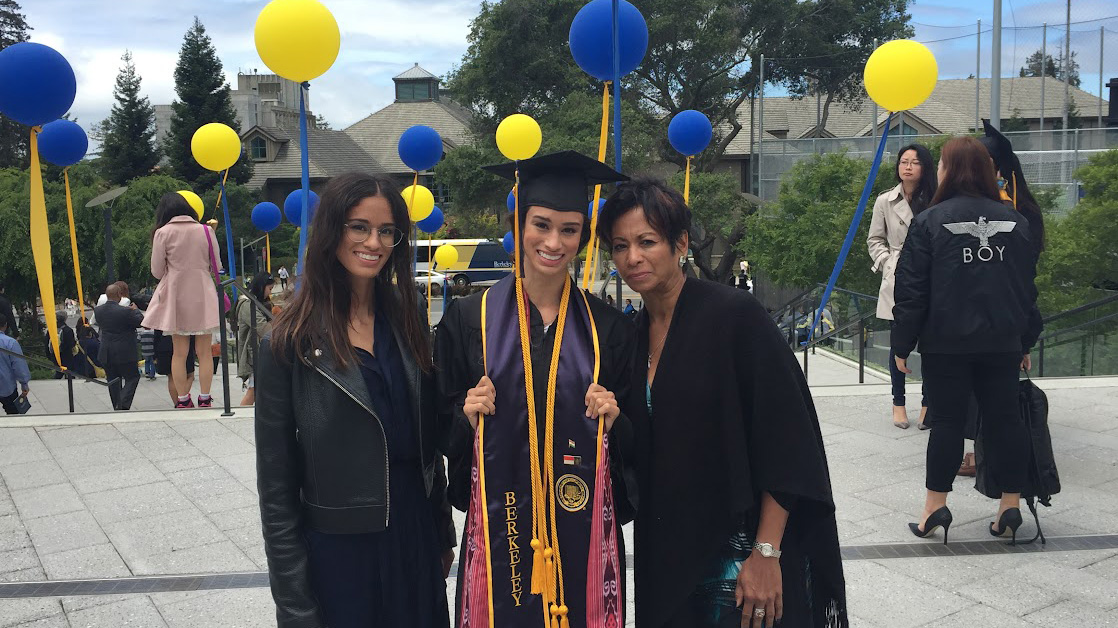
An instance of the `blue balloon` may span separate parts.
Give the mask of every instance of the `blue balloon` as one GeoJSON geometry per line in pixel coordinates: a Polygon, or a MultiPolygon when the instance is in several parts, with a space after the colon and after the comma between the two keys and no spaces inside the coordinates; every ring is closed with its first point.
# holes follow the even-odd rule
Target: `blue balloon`
{"type": "Polygon", "coordinates": [[[9,46],[0,52],[0,112],[20,123],[29,126],[38,126],[61,118],[72,106],[76,92],[76,79],[72,67],[60,53],[45,45],[31,42],[22,42],[9,46]]]}
{"type": "Polygon", "coordinates": [[[443,144],[439,133],[433,128],[422,125],[416,125],[407,129],[401,136],[398,143],[398,152],[401,159],[408,168],[419,172],[432,169],[441,159],[443,152],[443,144]]]}
{"type": "Polygon", "coordinates": [[[509,254],[513,253],[515,249],[515,245],[514,234],[510,231],[504,235],[502,242],[504,250],[509,254]]]}
{"type": "MultiPolygon", "coordinates": [[[[598,80],[605,81],[614,79],[612,43],[613,29],[612,0],[592,0],[577,13],[572,23],[569,34],[569,45],[575,61],[583,70],[598,80]]],[[[639,10],[627,0],[619,0],[618,15],[620,25],[620,74],[624,76],[636,69],[642,61],[648,46],[648,27],[639,10]]]]}
{"type": "Polygon", "coordinates": [[[669,142],[677,151],[686,156],[694,156],[704,151],[712,139],[712,126],[707,116],[698,111],[692,110],[684,110],[674,116],[669,124],[668,131],[669,142]]]}
{"type": "Polygon", "coordinates": [[[508,211],[511,212],[515,211],[516,207],[516,202],[515,185],[514,190],[510,190],[506,200],[506,203],[508,211]]]}
{"type": "MultiPolygon", "coordinates": [[[[588,207],[587,214],[588,212],[588,217],[593,218],[594,210],[594,205],[593,201],[588,202],[588,207]]],[[[600,198],[598,204],[599,212],[600,212],[606,201],[600,198]]]]}
{"type": "MultiPolygon", "coordinates": [[[[297,226],[301,226],[302,205],[302,188],[293,191],[287,196],[284,202],[283,211],[289,222],[297,226]]],[[[319,197],[312,189],[309,193],[309,204],[310,214],[308,217],[308,226],[313,218],[314,214],[319,202],[319,197]]]]}
{"type": "Polygon", "coordinates": [[[251,221],[258,229],[265,232],[269,232],[279,226],[282,220],[282,216],[280,208],[276,204],[269,202],[261,202],[254,207],[251,213],[251,221]]]}
{"type": "Polygon", "coordinates": [[[60,167],[67,167],[77,163],[85,156],[88,146],[88,139],[84,130],[76,123],[70,120],[60,119],[44,125],[38,137],[38,144],[40,153],[45,160],[60,167]]]}
{"type": "Polygon", "coordinates": [[[444,216],[442,211],[439,207],[435,206],[430,214],[422,220],[415,223],[418,230],[430,234],[437,232],[444,225],[444,216]]]}

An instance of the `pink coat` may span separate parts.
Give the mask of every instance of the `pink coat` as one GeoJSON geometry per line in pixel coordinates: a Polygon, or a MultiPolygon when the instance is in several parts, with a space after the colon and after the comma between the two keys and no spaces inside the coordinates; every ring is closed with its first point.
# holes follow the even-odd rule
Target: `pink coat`
{"type": "Polygon", "coordinates": [[[160,281],[149,304],[143,323],[146,328],[160,330],[168,334],[193,335],[209,333],[219,327],[218,298],[211,266],[207,236],[212,244],[216,259],[218,252],[216,236],[210,228],[187,216],[178,216],[156,231],[152,247],[151,272],[160,281]]]}

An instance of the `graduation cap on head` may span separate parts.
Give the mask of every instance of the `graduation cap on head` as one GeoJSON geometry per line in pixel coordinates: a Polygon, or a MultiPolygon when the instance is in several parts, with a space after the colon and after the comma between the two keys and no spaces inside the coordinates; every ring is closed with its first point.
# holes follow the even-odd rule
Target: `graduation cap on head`
{"type": "Polygon", "coordinates": [[[1013,149],[1012,144],[1008,138],[990,124],[989,120],[983,119],[985,137],[979,139],[986,148],[992,158],[999,173],[1011,187],[1012,198],[1015,206],[1019,189],[1027,193],[1028,189],[1021,164],[1013,149]]]}
{"type": "Polygon", "coordinates": [[[523,208],[538,206],[559,211],[576,211],[585,215],[589,200],[588,186],[614,182],[627,181],[629,177],[596,160],[575,151],[568,150],[519,161],[483,167],[483,169],[510,180],[516,180],[516,173],[519,168],[519,205],[523,208]]]}

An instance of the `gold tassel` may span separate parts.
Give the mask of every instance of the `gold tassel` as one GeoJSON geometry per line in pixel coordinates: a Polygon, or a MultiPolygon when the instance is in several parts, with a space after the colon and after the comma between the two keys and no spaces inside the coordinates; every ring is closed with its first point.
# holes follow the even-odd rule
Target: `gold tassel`
{"type": "Polygon", "coordinates": [[[559,628],[570,628],[569,620],[567,616],[569,611],[568,606],[564,604],[559,607],[559,628]]]}
{"type": "Polygon", "coordinates": [[[549,610],[551,617],[551,628],[560,628],[560,614],[561,610],[559,606],[554,604],[550,604],[549,610]]]}
{"type": "Polygon", "coordinates": [[[544,552],[546,567],[546,591],[548,600],[557,600],[556,589],[555,564],[551,548],[546,548],[544,552]]]}
{"type": "Polygon", "coordinates": [[[541,542],[537,539],[532,539],[530,543],[533,550],[533,561],[531,583],[531,593],[535,595],[544,593],[546,581],[545,580],[545,566],[541,546],[541,542]]]}

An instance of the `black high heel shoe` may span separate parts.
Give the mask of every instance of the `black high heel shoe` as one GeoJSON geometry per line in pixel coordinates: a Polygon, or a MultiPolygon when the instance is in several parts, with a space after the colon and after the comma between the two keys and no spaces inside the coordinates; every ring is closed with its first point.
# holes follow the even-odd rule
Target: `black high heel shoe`
{"type": "Polygon", "coordinates": [[[922,531],[918,523],[908,523],[910,530],[915,536],[921,538],[927,538],[938,528],[942,527],[944,534],[944,544],[947,545],[948,532],[953,520],[952,515],[947,506],[940,508],[931,514],[924,523],[924,530],[922,531]]]}
{"type": "Polygon", "coordinates": [[[1009,545],[1016,545],[1016,532],[1022,524],[1022,516],[1019,508],[1014,507],[1006,510],[1000,516],[996,525],[991,521],[990,535],[997,537],[1005,537],[1009,532],[1012,538],[1009,545]]]}

